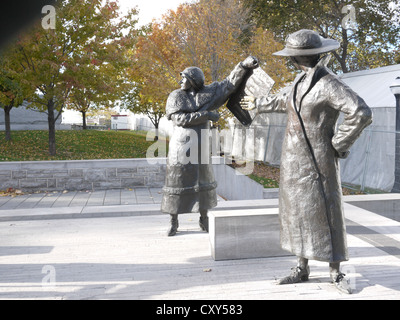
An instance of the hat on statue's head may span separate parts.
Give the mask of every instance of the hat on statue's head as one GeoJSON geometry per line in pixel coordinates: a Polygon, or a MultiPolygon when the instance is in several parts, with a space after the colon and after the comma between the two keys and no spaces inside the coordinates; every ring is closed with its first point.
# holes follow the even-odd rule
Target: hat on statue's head
{"type": "Polygon", "coordinates": [[[317,32],[310,30],[306,29],[302,29],[289,35],[286,40],[286,47],[282,50],[273,54],[273,55],[284,56],[305,56],[316,55],[329,52],[336,50],[340,47],[340,43],[335,40],[331,39],[327,39],[320,36],[317,32]]]}
{"type": "Polygon", "coordinates": [[[204,85],[205,81],[205,77],[201,69],[197,67],[189,67],[180,73],[181,76],[185,76],[187,78],[194,89],[198,90],[198,91],[202,89],[204,85]]]}

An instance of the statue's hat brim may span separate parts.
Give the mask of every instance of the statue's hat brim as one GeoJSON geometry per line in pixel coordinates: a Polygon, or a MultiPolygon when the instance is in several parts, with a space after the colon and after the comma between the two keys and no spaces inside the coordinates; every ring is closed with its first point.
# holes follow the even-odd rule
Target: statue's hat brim
{"type": "Polygon", "coordinates": [[[320,54],[329,52],[334,51],[340,48],[340,43],[335,40],[331,39],[327,39],[321,38],[322,45],[320,47],[316,48],[308,48],[290,47],[286,46],[283,50],[273,53],[273,55],[280,56],[308,56],[320,54]]]}

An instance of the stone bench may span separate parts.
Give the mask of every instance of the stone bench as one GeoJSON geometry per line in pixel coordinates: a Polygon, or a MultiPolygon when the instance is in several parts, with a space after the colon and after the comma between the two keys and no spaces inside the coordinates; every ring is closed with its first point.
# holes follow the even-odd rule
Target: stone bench
{"type": "Polygon", "coordinates": [[[209,231],[212,256],[214,260],[228,260],[254,258],[262,258],[292,255],[290,253],[281,249],[279,236],[280,228],[278,214],[278,208],[269,208],[269,209],[235,210],[209,212],[209,231]]]}

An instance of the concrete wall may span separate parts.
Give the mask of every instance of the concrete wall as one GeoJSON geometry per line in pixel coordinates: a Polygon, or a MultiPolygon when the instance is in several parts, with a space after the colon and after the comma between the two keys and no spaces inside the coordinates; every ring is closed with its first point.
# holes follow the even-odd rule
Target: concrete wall
{"type": "Polygon", "coordinates": [[[115,160],[87,160],[65,161],[46,161],[24,162],[8,162],[0,163],[0,190],[4,190],[8,188],[16,188],[26,191],[52,191],[75,190],[97,190],[127,188],[142,186],[155,187],[163,186],[165,177],[165,171],[166,165],[161,164],[156,166],[148,163],[146,159],[119,159],[115,160]]]}
{"type": "MultiPolygon", "coordinates": [[[[98,160],[50,161],[14,162],[0,162],[0,190],[12,188],[30,192],[37,191],[89,190],[98,190],[140,187],[164,187],[166,168],[166,158],[157,158],[155,159],[132,159],[98,160]]],[[[246,176],[236,172],[233,168],[226,166],[223,158],[213,157],[214,174],[218,183],[217,193],[226,199],[233,200],[263,199],[263,187],[246,176]]]]}
{"type": "Polygon", "coordinates": [[[231,200],[240,200],[263,199],[264,197],[264,190],[263,186],[232,168],[227,165],[224,165],[221,161],[221,165],[216,164],[219,158],[214,158],[214,172],[215,178],[218,184],[217,190],[218,194],[226,199],[231,200]]]}
{"type": "MultiPolygon", "coordinates": [[[[48,123],[47,114],[43,112],[35,111],[32,109],[27,109],[26,106],[28,105],[25,101],[20,107],[16,108],[12,108],[10,112],[10,116],[11,130],[48,130],[48,123]]],[[[0,108],[0,131],[6,130],[5,129],[4,109],[0,108]]],[[[56,123],[56,130],[69,129],[69,126],[65,126],[61,124],[61,115],[56,123]]]]}
{"type": "Polygon", "coordinates": [[[400,222],[400,194],[396,193],[392,193],[388,194],[379,194],[363,195],[345,196],[343,200],[347,203],[355,206],[375,213],[390,219],[400,222]]]}

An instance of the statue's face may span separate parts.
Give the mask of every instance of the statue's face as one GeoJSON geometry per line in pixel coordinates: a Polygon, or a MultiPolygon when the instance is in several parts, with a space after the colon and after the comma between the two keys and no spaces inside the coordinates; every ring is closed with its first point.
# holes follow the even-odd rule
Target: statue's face
{"type": "Polygon", "coordinates": [[[186,91],[190,89],[191,87],[191,85],[188,79],[184,76],[182,76],[182,80],[180,81],[181,89],[186,91]]]}
{"type": "Polygon", "coordinates": [[[302,56],[290,57],[291,61],[297,69],[304,69],[304,67],[312,68],[313,67],[318,63],[320,56],[318,55],[314,55],[310,56],[302,56]]]}

